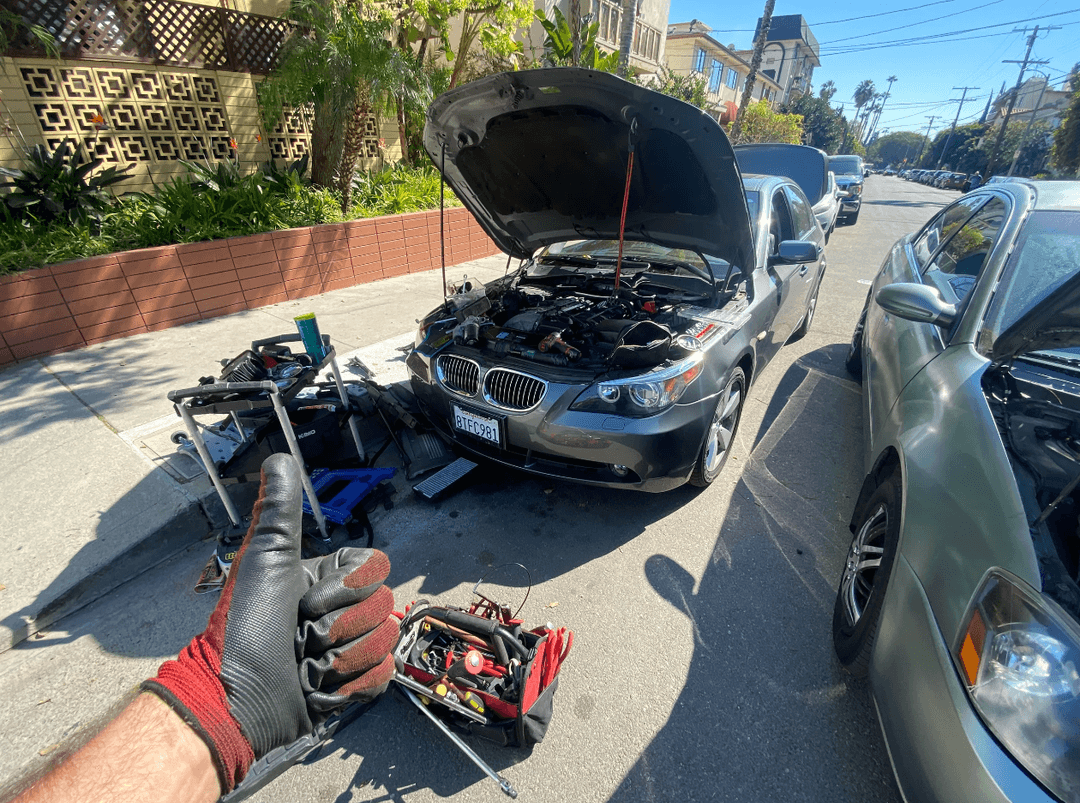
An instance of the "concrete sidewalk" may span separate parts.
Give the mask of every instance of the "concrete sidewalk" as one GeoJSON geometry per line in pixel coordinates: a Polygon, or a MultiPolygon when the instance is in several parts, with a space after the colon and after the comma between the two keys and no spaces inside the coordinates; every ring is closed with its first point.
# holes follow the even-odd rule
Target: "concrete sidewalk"
{"type": "MultiPolygon", "coordinates": [[[[212,523],[222,523],[220,504],[207,478],[190,458],[178,456],[168,436],[183,427],[167,399],[168,391],[195,385],[199,377],[220,373],[220,360],[236,356],[256,339],[295,332],[294,316],[312,311],[337,350],[340,366],[355,351],[376,373],[375,380],[385,385],[404,378],[403,355],[396,347],[411,343],[416,320],[436,306],[442,298],[440,271],[429,271],[349,288],[152,333],[138,335],[10,367],[0,372],[0,492],[4,549],[0,559],[0,653],[210,533],[212,523]]],[[[505,257],[489,257],[446,269],[450,281],[466,275],[488,282],[505,272],[505,257]]]]}

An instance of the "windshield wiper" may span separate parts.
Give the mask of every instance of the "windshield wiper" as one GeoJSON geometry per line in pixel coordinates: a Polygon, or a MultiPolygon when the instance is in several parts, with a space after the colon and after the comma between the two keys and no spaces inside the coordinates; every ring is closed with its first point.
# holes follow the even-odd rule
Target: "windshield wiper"
{"type": "Polygon", "coordinates": [[[1061,354],[1047,351],[1033,351],[1021,357],[1022,360],[1026,355],[1026,357],[1064,365],[1075,368],[1080,368],[1080,357],[1068,357],[1061,354]]]}

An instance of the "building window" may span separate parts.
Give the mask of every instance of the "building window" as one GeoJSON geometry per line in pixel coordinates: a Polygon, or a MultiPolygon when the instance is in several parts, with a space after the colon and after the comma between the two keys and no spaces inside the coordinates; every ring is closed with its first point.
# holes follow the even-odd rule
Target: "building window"
{"type": "Polygon", "coordinates": [[[711,63],[709,82],[709,92],[714,93],[719,91],[724,68],[720,61],[713,59],[711,63]]]}
{"type": "Polygon", "coordinates": [[[727,72],[726,81],[726,85],[730,88],[737,89],[741,76],[735,69],[729,69],[727,72]]]}
{"type": "Polygon", "coordinates": [[[619,6],[606,0],[600,2],[598,38],[604,40],[614,43],[618,42],[619,37],[620,15],[620,10],[619,6]]]}
{"type": "Polygon", "coordinates": [[[697,48],[695,51],[693,66],[693,71],[700,73],[704,73],[705,68],[706,52],[703,48],[697,48]]]}

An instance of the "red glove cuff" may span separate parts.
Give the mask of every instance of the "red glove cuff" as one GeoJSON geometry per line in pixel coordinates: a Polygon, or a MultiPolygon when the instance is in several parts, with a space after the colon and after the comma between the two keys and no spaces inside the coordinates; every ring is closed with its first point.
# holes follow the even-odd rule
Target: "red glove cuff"
{"type": "Polygon", "coordinates": [[[179,655],[177,659],[163,663],[156,677],[142,683],[143,690],[159,696],[192,728],[207,745],[214,760],[223,794],[230,792],[245,775],[255,759],[251,746],[243,734],[238,723],[230,713],[225,691],[219,679],[221,669],[220,653],[211,648],[203,634],[194,639],[179,655]]]}

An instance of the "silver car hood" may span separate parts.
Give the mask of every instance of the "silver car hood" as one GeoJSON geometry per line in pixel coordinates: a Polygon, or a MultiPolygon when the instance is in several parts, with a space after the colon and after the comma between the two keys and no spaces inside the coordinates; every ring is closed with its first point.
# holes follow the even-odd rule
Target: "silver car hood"
{"type": "Polygon", "coordinates": [[[573,239],[618,239],[630,144],[634,145],[634,159],[624,237],[716,256],[748,272],[753,266],[753,237],[742,182],[729,141],[717,122],[697,108],[608,74],[579,68],[554,68],[497,74],[454,89],[438,97],[428,110],[423,147],[463,203],[502,250],[520,259],[532,256],[540,247],[573,239]]]}
{"type": "Polygon", "coordinates": [[[992,361],[996,363],[1007,362],[1024,353],[1039,350],[1080,346],[1080,271],[1042,302],[1037,305],[1001,334],[994,342],[991,354],[992,361]]]}

